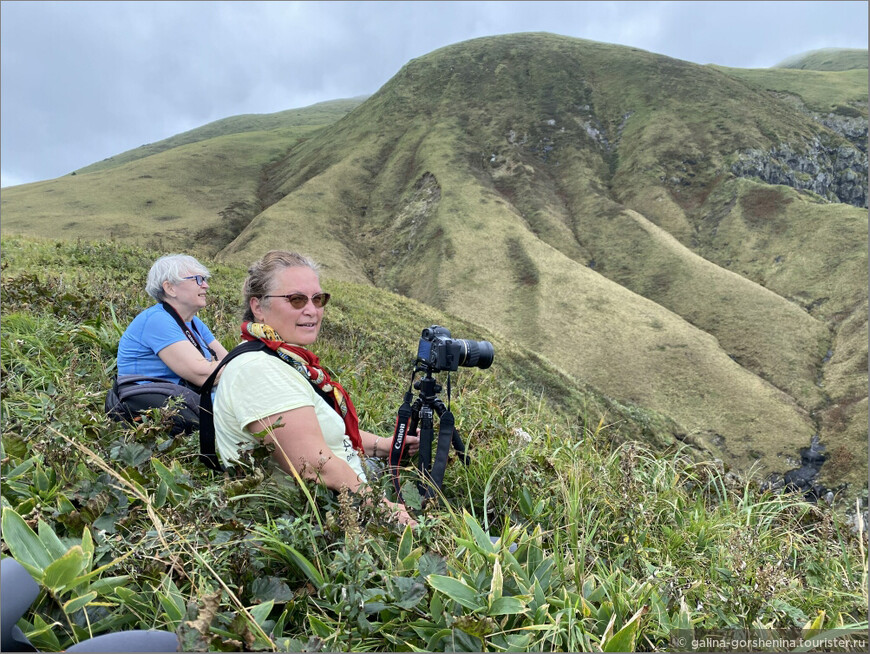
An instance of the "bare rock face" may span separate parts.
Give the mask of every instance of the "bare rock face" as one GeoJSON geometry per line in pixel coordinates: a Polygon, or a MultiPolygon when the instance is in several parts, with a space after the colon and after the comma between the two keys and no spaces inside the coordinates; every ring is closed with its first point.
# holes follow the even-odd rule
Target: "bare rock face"
{"type": "Polygon", "coordinates": [[[786,185],[799,190],[808,190],[832,202],[840,202],[859,207],[867,207],[868,164],[867,153],[847,145],[826,148],[817,138],[800,151],[788,144],[780,144],[767,152],[757,149],[752,149],[739,153],[730,171],[739,177],[753,177],[770,184],[786,185]]]}

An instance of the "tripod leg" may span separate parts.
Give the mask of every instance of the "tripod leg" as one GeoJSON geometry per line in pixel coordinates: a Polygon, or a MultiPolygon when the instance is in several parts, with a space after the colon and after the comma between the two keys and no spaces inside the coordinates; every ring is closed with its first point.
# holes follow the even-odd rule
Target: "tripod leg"
{"type": "Polygon", "coordinates": [[[419,455],[419,468],[423,479],[429,479],[432,457],[432,444],[434,435],[433,422],[433,414],[431,408],[427,406],[421,406],[419,413],[420,434],[419,455]]]}
{"type": "Polygon", "coordinates": [[[419,406],[415,401],[413,408],[410,404],[410,392],[406,397],[398,412],[395,430],[390,449],[389,460],[390,474],[396,494],[401,499],[401,491],[399,477],[399,469],[405,448],[405,439],[407,434],[415,432],[417,427],[419,406]]]}

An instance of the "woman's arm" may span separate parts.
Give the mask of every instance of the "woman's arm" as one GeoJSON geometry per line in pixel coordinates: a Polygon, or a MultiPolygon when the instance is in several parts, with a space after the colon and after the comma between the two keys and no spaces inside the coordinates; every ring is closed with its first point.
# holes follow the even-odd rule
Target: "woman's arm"
{"type": "Polygon", "coordinates": [[[217,356],[218,362],[227,356],[228,352],[220,342],[216,339],[207,345],[214,351],[217,356]]]}
{"type": "MultiPolygon", "coordinates": [[[[364,451],[367,456],[382,458],[389,458],[392,445],[392,438],[383,438],[369,432],[360,430],[361,437],[364,451]]],[[[405,439],[405,453],[409,455],[415,454],[419,449],[419,439],[418,435],[407,435],[405,439]]]]}
{"type": "MultiPolygon", "coordinates": [[[[265,440],[276,444],[273,456],[280,467],[290,474],[294,468],[303,478],[319,480],[332,490],[341,491],[344,487],[355,494],[363,483],[347,462],[334,454],[326,443],[313,407],[306,406],[273,415],[253,422],[245,427],[251,433],[267,432],[265,440]]],[[[402,505],[382,499],[401,524],[413,526],[417,524],[402,505]]],[[[362,432],[364,447],[367,439],[373,445],[374,434],[362,432]]],[[[386,454],[389,450],[389,439],[377,439],[386,442],[386,454]]]]}
{"type": "Polygon", "coordinates": [[[362,484],[356,473],[345,460],[335,455],[325,441],[313,406],[304,406],[254,421],[245,427],[251,434],[266,431],[266,442],[274,442],[276,446],[273,457],[282,469],[289,473],[294,469],[303,477],[309,479],[318,479],[332,490],[339,491],[344,487],[355,493],[362,484]]]}
{"type": "MultiPolygon", "coordinates": [[[[158,352],[159,358],[176,374],[183,379],[200,387],[213,372],[218,362],[206,360],[200,351],[187,340],[181,340],[162,349],[158,352]]],[[[226,355],[226,350],[221,346],[222,353],[214,348],[220,359],[226,355]]]]}

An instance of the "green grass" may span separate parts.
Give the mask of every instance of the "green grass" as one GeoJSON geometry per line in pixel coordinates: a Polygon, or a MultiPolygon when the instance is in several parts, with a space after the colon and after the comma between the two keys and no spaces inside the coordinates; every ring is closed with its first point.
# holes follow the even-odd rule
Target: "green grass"
{"type": "MultiPolygon", "coordinates": [[[[867,532],[849,528],[845,512],[805,503],[798,497],[768,492],[682,445],[663,453],[654,439],[661,418],[589,392],[531,352],[463,320],[370,286],[327,279],[334,296],[317,352],[354,396],[365,428],[389,433],[421,328],[434,322],[449,326],[459,338],[492,338],[497,352],[491,370],[463,369],[454,375],[452,407],[472,457],[470,465],[450,464],[440,504],[423,513],[421,530],[400,532],[377,515],[319,487],[280,483],[255,464],[226,477],[213,477],[196,460],[196,439],[168,437],[162,412],[154,411],[135,429],[111,423],[101,413],[120,333],[141,307],[150,303],[141,286],[155,251],[98,241],[59,242],[5,237],[3,245],[2,458],[3,554],[25,559],[40,582],[41,595],[19,626],[42,651],[59,651],[99,633],[137,628],[176,630],[185,650],[328,651],[620,651],[680,649],[675,638],[713,629],[834,629],[857,649],[866,647],[867,532]],[[45,548],[44,561],[27,557],[45,548]]],[[[203,316],[226,346],[232,346],[243,269],[203,260],[214,272],[210,303],[203,316]]]]}
{"type": "Polygon", "coordinates": [[[825,114],[831,112],[848,116],[857,115],[867,116],[867,54],[864,50],[864,69],[842,70],[794,70],[786,68],[760,69],[743,69],[716,67],[730,76],[741,80],[762,91],[772,91],[792,95],[798,98],[811,110],[825,114]]]}
{"type": "Polygon", "coordinates": [[[790,58],[778,64],[774,68],[791,68],[805,70],[838,71],[868,68],[868,49],[826,48],[812,51],[790,58]]]}
{"type": "Polygon", "coordinates": [[[272,247],[293,247],[319,259],[329,280],[369,285],[400,294],[531,349],[571,379],[626,408],[641,407],[670,425],[662,442],[691,441],[742,472],[777,477],[795,466],[800,452],[817,432],[828,450],[842,453],[825,482],[853,496],[865,489],[866,375],[866,210],[730,175],[736,153],[791,144],[797,153],[816,142],[831,150],[853,144],[818,124],[807,111],[848,110],[850,120],[866,115],[867,84],[858,71],[738,70],[696,65],[636,49],[546,34],[518,34],[467,41],[410,61],[383,88],[344,116],[347,105],[219,122],[160,145],[169,149],[106,169],[3,191],[3,233],[67,238],[107,238],[167,250],[194,251],[240,269],[272,247]]]}

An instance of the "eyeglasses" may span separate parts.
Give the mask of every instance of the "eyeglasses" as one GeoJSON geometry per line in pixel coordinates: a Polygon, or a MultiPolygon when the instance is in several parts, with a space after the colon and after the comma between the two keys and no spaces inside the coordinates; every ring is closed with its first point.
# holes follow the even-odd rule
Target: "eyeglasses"
{"type": "Polygon", "coordinates": [[[185,280],[195,280],[196,284],[201,287],[208,278],[203,275],[192,275],[194,276],[189,276],[182,278],[185,280]]]}
{"type": "Polygon", "coordinates": [[[310,300],[316,308],[323,308],[329,301],[332,296],[328,293],[319,293],[310,297],[301,293],[295,293],[283,295],[264,295],[263,298],[284,298],[296,309],[301,309],[305,307],[310,300]]]}

